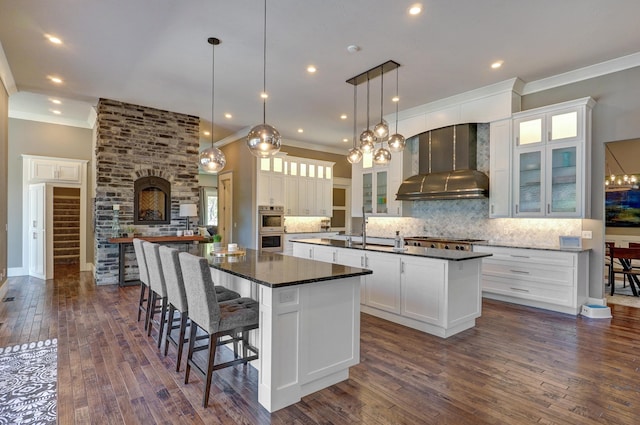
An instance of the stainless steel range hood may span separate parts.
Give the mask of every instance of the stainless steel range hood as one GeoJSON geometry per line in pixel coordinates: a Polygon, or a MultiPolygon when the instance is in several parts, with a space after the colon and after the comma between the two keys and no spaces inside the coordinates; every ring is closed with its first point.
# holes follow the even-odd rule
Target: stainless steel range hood
{"type": "Polygon", "coordinates": [[[419,135],[419,174],[408,178],[400,186],[395,198],[399,200],[414,201],[420,200],[473,199],[485,198],[488,196],[489,182],[488,176],[476,169],[477,143],[477,124],[462,124],[429,131],[419,135]]]}

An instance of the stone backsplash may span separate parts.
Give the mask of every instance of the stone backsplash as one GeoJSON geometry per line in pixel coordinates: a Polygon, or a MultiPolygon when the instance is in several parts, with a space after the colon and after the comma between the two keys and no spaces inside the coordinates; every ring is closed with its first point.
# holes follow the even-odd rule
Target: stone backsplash
{"type": "MultiPolygon", "coordinates": [[[[192,116],[100,98],[97,108],[95,163],[96,184],[94,213],[95,221],[95,279],[97,284],[113,284],[118,282],[118,246],[107,242],[112,235],[113,204],[120,205],[119,221],[122,228],[133,224],[134,181],[140,177],[151,176],[162,177],[171,183],[171,219],[170,224],[135,226],[136,232],[146,235],[168,235],[185,228],[185,219],[179,216],[179,204],[184,203],[199,204],[198,179],[199,117],[192,116]]],[[[133,251],[129,250],[126,256],[126,279],[137,279],[137,265],[133,251]]]]}

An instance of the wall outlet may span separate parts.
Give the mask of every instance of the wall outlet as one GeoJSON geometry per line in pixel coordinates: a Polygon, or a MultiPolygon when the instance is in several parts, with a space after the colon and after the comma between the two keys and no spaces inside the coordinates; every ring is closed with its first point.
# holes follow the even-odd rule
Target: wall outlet
{"type": "Polygon", "coordinates": [[[582,232],[582,238],[585,239],[592,239],[593,237],[592,231],[584,230],[582,232]]]}

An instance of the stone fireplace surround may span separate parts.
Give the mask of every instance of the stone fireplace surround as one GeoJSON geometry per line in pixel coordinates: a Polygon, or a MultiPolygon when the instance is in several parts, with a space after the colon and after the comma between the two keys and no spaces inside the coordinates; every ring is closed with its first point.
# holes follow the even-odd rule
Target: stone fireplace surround
{"type": "MultiPolygon", "coordinates": [[[[175,234],[176,230],[185,229],[185,219],[179,216],[179,205],[183,203],[199,203],[198,181],[199,117],[186,115],[107,99],[100,99],[97,106],[96,143],[94,157],[96,182],[95,186],[94,221],[95,225],[94,256],[95,265],[94,276],[97,284],[116,284],[118,280],[118,246],[107,242],[112,235],[113,204],[120,205],[119,221],[121,227],[134,225],[134,181],[144,177],[159,177],[170,182],[170,222],[163,224],[135,224],[136,233],[155,236],[175,234]]],[[[127,280],[137,278],[138,273],[134,254],[132,249],[126,254],[125,275],[127,280]]]]}

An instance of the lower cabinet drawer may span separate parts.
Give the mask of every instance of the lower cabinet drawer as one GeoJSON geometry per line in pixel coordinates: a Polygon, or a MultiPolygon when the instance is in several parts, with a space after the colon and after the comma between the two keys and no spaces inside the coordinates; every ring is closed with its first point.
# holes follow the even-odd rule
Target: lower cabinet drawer
{"type": "Polygon", "coordinates": [[[527,299],[542,302],[572,307],[575,303],[574,299],[575,289],[571,286],[556,286],[538,282],[531,282],[508,278],[483,275],[482,281],[483,291],[523,299],[527,299]]]}
{"type": "Polygon", "coordinates": [[[529,264],[524,264],[517,262],[509,262],[497,261],[490,259],[484,259],[482,266],[482,274],[483,278],[502,277],[509,280],[520,281],[524,284],[528,282],[551,286],[568,287],[572,288],[574,285],[574,269],[572,268],[553,266],[539,267],[529,264]]]}

